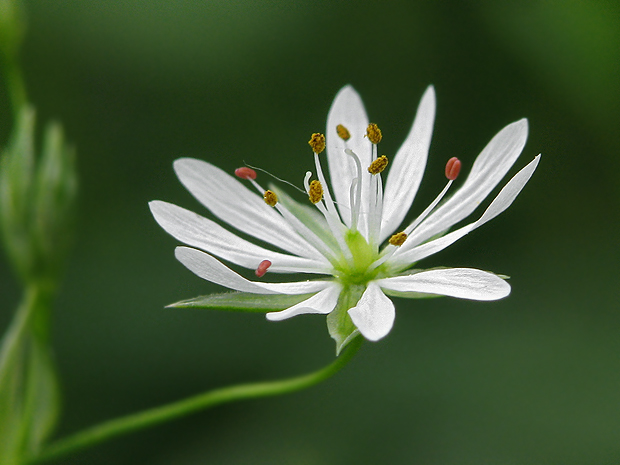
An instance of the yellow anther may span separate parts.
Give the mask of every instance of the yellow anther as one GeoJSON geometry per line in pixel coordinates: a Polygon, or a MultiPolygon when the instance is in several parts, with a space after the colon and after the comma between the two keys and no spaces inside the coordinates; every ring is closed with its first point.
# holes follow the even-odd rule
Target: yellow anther
{"type": "Polygon", "coordinates": [[[368,168],[368,172],[372,174],[372,175],[376,175],[382,172],[387,167],[388,163],[388,158],[384,155],[382,155],[382,156],[373,161],[369,167],[368,168]]]}
{"type": "Polygon", "coordinates": [[[396,246],[400,246],[405,242],[407,238],[407,234],[404,232],[400,232],[395,234],[390,237],[389,242],[392,245],[396,246]]]}
{"type": "Polygon", "coordinates": [[[382,139],[382,133],[381,131],[375,123],[370,123],[367,128],[367,132],[366,134],[369,140],[374,144],[378,144],[382,139]]]}
{"type": "Polygon", "coordinates": [[[266,190],[263,197],[265,202],[265,203],[274,208],[278,201],[277,195],[272,191],[270,190],[266,190]]]}
{"type": "Polygon", "coordinates": [[[308,142],[312,149],[314,153],[319,154],[324,151],[325,147],[325,137],[323,134],[319,133],[314,133],[311,137],[310,141],[308,142]]]}
{"type": "Polygon", "coordinates": [[[309,200],[314,204],[320,202],[323,197],[323,189],[321,183],[317,180],[313,180],[309,186],[309,200]]]}
{"type": "Polygon", "coordinates": [[[346,127],[340,124],[336,126],[336,128],[338,136],[342,139],[346,141],[350,139],[351,136],[350,133],[346,127]]]}

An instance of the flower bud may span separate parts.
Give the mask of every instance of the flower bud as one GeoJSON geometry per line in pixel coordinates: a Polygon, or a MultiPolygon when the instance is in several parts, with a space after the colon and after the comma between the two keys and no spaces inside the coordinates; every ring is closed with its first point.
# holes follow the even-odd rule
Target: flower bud
{"type": "Polygon", "coordinates": [[[26,282],[56,279],[69,243],[77,185],[73,150],[65,144],[61,126],[56,123],[49,124],[45,130],[41,157],[36,158],[34,149],[35,115],[34,108],[26,107],[20,113],[11,142],[0,159],[0,227],[7,252],[18,275],[26,282]]]}

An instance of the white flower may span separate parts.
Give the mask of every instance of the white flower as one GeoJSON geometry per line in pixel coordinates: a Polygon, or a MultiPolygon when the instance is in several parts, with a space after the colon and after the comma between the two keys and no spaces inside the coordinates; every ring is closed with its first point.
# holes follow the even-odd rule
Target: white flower
{"type": "Polygon", "coordinates": [[[328,327],[340,349],[359,333],[373,342],[382,338],[392,329],[395,316],[394,305],[387,295],[410,297],[441,295],[484,301],[505,298],[510,292],[510,285],[498,275],[470,268],[411,269],[416,262],[443,249],[507,209],[536,170],[540,154],[508,182],[478,220],[445,234],[454,225],[469,216],[496,186],[514,164],[526,142],[528,127],[525,118],[508,125],[493,138],[476,159],[466,180],[449,199],[440,204],[460,169],[460,162],[453,158],[445,169],[449,182],[436,199],[410,224],[399,230],[418,189],[426,163],[435,115],[435,92],[431,85],[422,97],[415,120],[407,138],[391,162],[384,189],[381,173],[388,159],[376,156],[381,133],[375,125],[370,125],[360,97],[350,85],[338,93],[328,115],[326,141],[331,191],[324,177],[320,160],[325,138],[316,133],[310,143],[313,148],[317,180],[310,182],[311,173],[306,173],[304,184],[310,200],[316,207],[301,204],[276,189],[266,191],[255,181],[256,173],[248,168],[237,170],[238,177],[244,178],[258,190],[258,196],[241,181],[204,161],[187,158],[176,160],[174,166],[177,176],[189,191],[219,219],[240,231],[280,250],[275,251],[245,240],[214,222],[185,209],[162,201],[152,201],[149,206],[157,222],[175,238],[191,247],[176,247],[176,258],[198,276],[233,290],[260,295],[278,294],[301,295],[300,302],[284,310],[266,314],[272,322],[307,313],[328,314],[328,327]],[[305,273],[325,275],[324,279],[276,283],[247,280],[214,257],[253,270],[260,277],[266,273],[305,273]]]}

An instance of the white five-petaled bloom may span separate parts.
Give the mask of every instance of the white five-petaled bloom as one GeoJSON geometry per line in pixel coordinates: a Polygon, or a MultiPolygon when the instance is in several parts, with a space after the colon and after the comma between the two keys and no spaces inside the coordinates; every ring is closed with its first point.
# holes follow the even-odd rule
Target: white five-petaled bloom
{"type": "Polygon", "coordinates": [[[431,85],[422,97],[414,123],[404,143],[394,157],[383,187],[381,173],[389,161],[385,156],[377,157],[377,146],[382,136],[378,126],[369,123],[361,98],[351,86],[346,86],[337,94],[328,116],[326,138],[316,133],[309,142],[313,150],[317,180],[310,182],[311,172],[306,173],[304,184],[312,206],[301,204],[275,188],[266,191],[255,181],[256,173],[247,167],[237,170],[237,177],[248,181],[259,191],[258,196],[241,181],[206,162],[187,158],[176,160],[174,166],[177,176],[189,191],[218,218],[242,232],[280,249],[274,251],[247,241],[212,221],[180,207],[161,201],[152,201],[149,206],[157,222],[175,238],[191,247],[176,247],[176,258],[198,276],[233,290],[260,295],[278,294],[299,295],[300,301],[285,310],[267,313],[268,320],[280,320],[307,313],[328,314],[328,328],[339,350],[359,333],[375,342],[389,333],[395,318],[395,307],[387,295],[406,297],[441,295],[484,301],[505,298],[510,292],[510,284],[495,274],[471,268],[411,269],[416,262],[443,249],[507,209],[531,177],[540,159],[540,154],[512,178],[477,220],[446,234],[451,227],[470,215],[498,184],[516,161],[526,142],[528,127],[525,119],[509,124],[494,137],[476,159],[466,180],[452,196],[440,204],[460,170],[460,161],[451,158],[446,167],[447,184],[435,200],[412,222],[399,230],[418,189],[426,163],[435,115],[435,92],[431,85]],[[307,273],[324,275],[328,278],[293,282],[271,283],[247,280],[214,257],[255,271],[258,278],[267,273],[307,273]],[[319,155],[326,146],[331,184],[331,191],[323,173],[319,155]]]}

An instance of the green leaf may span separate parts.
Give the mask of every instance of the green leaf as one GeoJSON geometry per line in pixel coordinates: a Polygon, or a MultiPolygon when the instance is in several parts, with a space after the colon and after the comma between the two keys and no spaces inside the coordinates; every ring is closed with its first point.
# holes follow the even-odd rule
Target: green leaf
{"type": "Polygon", "coordinates": [[[311,297],[314,294],[290,295],[281,294],[271,295],[265,295],[240,292],[232,292],[228,293],[213,294],[185,300],[168,305],[167,308],[191,308],[210,309],[230,311],[261,312],[266,312],[276,310],[283,310],[303,301],[311,297]]]}
{"type": "Polygon", "coordinates": [[[365,290],[365,286],[361,285],[348,285],[341,293],[336,307],[331,313],[327,315],[327,322],[328,330],[331,336],[336,342],[336,354],[339,355],[343,348],[359,335],[359,331],[352,321],[347,311],[356,305],[365,290]]]}

